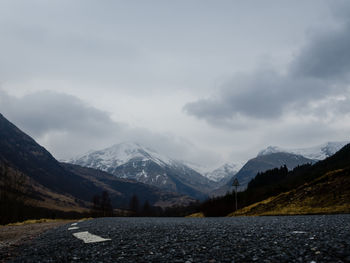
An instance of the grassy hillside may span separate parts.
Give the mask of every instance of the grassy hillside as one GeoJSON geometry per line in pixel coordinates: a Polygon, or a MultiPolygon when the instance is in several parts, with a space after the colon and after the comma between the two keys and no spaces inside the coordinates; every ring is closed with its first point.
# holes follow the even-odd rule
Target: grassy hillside
{"type": "Polygon", "coordinates": [[[293,190],[283,193],[246,207],[228,215],[231,216],[240,216],[247,215],[251,216],[262,215],[285,215],[308,214],[348,213],[350,213],[350,169],[340,169],[329,172],[322,176],[293,190]]]}
{"type": "MultiPolygon", "coordinates": [[[[299,166],[290,171],[285,167],[276,168],[259,174],[249,183],[246,191],[238,192],[238,209],[249,207],[252,208],[259,204],[259,210],[253,209],[257,212],[247,212],[249,214],[265,214],[271,211],[271,214],[282,213],[278,207],[284,208],[289,214],[312,213],[323,213],[326,209],[330,213],[345,212],[348,201],[339,197],[336,193],[344,193],[347,188],[341,188],[348,185],[347,180],[349,180],[348,171],[350,167],[350,145],[346,145],[342,149],[332,156],[313,165],[310,164],[299,166]],[[307,191],[305,191],[299,202],[295,201],[294,193],[307,185],[312,185],[316,183],[318,184],[315,189],[311,188],[307,191]],[[324,184],[319,185],[322,176],[324,184]],[[319,203],[311,203],[314,198],[319,203]]],[[[201,204],[200,210],[206,216],[224,216],[234,212],[234,206],[235,198],[233,194],[228,194],[221,197],[211,199],[201,204]]],[[[244,211],[240,213],[247,214],[244,211]]]]}

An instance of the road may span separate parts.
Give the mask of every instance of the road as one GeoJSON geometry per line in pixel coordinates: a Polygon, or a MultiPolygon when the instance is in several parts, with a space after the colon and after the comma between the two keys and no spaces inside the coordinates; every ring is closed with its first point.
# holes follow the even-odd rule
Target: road
{"type": "Polygon", "coordinates": [[[34,240],[30,246],[22,247],[19,256],[12,262],[187,262],[292,262],[350,262],[350,215],[331,215],[327,216],[301,216],[267,217],[211,218],[102,218],[73,223],[49,231],[34,240]]]}

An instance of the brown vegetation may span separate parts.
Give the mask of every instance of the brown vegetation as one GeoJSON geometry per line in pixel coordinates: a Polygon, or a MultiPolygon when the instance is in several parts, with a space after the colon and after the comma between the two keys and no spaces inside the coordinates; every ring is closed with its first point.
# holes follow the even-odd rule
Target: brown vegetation
{"type": "Polygon", "coordinates": [[[33,221],[28,221],[9,225],[5,226],[0,226],[0,262],[5,262],[9,260],[13,257],[17,255],[17,250],[19,246],[25,244],[30,243],[33,239],[49,229],[55,228],[73,221],[71,220],[51,220],[43,219],[45,220],[33,221]]]}
{"type": "Polygon", "coordinates": [[[350,169],[339,169],[328,173],[327,173],[311,182],[292,190],[267,199],[244,208],[230,214],[229,216],[246,216],[275,215],[289,215],[312,214],[348,213],[350,213],[350,169]]]}

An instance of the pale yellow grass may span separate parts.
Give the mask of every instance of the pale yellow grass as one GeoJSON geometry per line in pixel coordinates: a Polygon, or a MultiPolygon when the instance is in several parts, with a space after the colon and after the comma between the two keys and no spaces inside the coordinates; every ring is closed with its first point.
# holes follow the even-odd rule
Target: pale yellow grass
{"type": "Polygon", "coordinates": [[[203,213],[201,212],[197,213],[195,213],[187,216],[185,217],[192,218],[204,218],[205,217],[203,213]]]}
{"type": "Polygon", "coordinates": [[[6,226],[18,226],[32,224],[44,223],[57,222],[67,222],[78,221],[83,221],[93,219],[93,218],[89,217],[91,218],[73,219],[49,219],[45,218],[39,219],[34,219],[26,220],[21,222],[11,223],[6,226]]]}

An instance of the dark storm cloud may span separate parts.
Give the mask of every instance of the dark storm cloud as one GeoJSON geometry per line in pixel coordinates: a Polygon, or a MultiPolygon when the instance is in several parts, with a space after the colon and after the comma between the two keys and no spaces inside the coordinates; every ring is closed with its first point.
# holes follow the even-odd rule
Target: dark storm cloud
{"type": "Polygon", "coordinates": [[[287,113],[306,113],[312,103],[338,96],[343,96],[346,101],[340,104],[328,105],[330,109],[338,108],[338,112],[347,113],[348,107],[342,106],[348,102],[349,88],[346,84],[350,73],[350,22],[343,19],[337,30],[313,36],[291,63],[286,73],[280,73],[275,70],[260,69],[250,74],[235,76],[225,84],[211,97],[186,104],[183,109],[189,114],[207,120],[210,124],[225,123],[234,123],[238,117],[247,117],[253,119],[277,119],[287,113]]]}
{"type": "Polygon", "coordinates": [[[294,77],[303,76],[325,79],[335,79],[349,76],[350,70],[350,22],[347,22],[341,29],[314,37],[310,43],[304,48],[296,61],[292,65],[292,72],[294,77]]]}
{"type": "Polygon", "coordinates": [[[295,79],[285,76],[273,71],[260,71],[252,74],[241,75],[235,77],[224,86],[215,97],[210,98],[187,104],[184,108],[186,112],[195,116],[213,121],[216,119],[233,119],[239,116],[247,116],[260,119],[266,119],[277,118],[283,114],[283,112],[291,107],[305,103],[308,99],[317,97],[319,91],[326,91],[328,87],[324,81],[308,78],[297,78],[295,79]]]}

